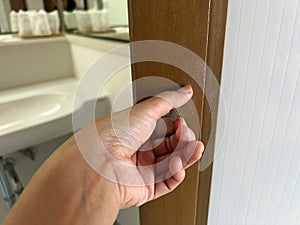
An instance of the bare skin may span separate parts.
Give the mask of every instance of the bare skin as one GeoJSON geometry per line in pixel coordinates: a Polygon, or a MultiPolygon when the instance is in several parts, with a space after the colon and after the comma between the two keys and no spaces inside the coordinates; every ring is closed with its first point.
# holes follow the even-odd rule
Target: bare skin
{"type": "MultiPolygon", "coordinates": [[[[108,179],[95,171],[83,157],[79,149],[74,136],[64,143],[44,164],[34,176],[17,202],[7,216],[3,225],[19,225],[24,224],[39,225],[66,224],[112,225],[115,220],[120,209],[132,206],[138,206],[168,193],[175,189],[183,180],[185,176],[185,170],[199,160],[204,148],[202,142],[196,141],[194,135],[182,118],[178,118],[172,125],[172,134],[166,137],[160,135],[160,118],[172,109],[184,105],[191,97],[193,93],[191,86],[186,86],[176,91],[166,92],[136,105],[132,108],[113,115],[117,122],[112,125],[112,116],[102,118],[96,121],[96,127],[104,148],[116,161],[134,168],[128,175],[126,170],[114,170],[114,178],[118,179],[135,178],[144,182],[139,185],[133,185],[115,182],[115,179],[108,179]],[[168,162],[164,166],[144,171],[142,166],[151,166],[163,161],[168,162]],[[130,130],[122,125],[121,118],[129,113],[130,130]],[[175,156],[174,151],[179,151],[175,156]],[[154,181],[149,183],[149,179],[154,181]]],[[[111,166],[109,162],[100,163],[99,168],[106,170],[111,166]]],[[[84,135],[92,128],[88,126],[77,133],[84,135]]],[[[87,138],[87,146],[94,141],[87,138]]]]}

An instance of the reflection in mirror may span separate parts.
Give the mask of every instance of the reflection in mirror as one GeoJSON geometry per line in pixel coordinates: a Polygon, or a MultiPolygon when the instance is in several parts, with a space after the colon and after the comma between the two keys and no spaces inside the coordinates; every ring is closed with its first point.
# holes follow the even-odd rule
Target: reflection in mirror
{"type": "Polygon", "coordinates": [[[26,38],[32,37],[51,36],[57,36],[60,32],[60,22],[59,15],[57,9],[58,8],[56,0],[0,0],[0,33],[18,33],[19,36],[26,38]]]}
{"type": "Polygon", "coordinates": [[[126,0],[83,0],[61,0],[63,5],[63,15],[65,28],[66,32],[83,36],[122,40],[127,41],[129,40],[128,21],[127,4],[126,0]]]}

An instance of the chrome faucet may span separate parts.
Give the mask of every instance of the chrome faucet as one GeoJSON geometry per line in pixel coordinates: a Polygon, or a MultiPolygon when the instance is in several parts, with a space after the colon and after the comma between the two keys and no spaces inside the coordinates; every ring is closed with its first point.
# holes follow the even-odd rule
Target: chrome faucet
{"type": "Polygon", "coordinates": [[[22,192],[24,188],[20,179],[15,169],[15,160],[11,158],[3,159],[3,157],[0,157],[0,186],[3,196],[4,200],[5,200],[8,207],[9,208],[11,208],[15,202],[17,198],[22,192]]]}

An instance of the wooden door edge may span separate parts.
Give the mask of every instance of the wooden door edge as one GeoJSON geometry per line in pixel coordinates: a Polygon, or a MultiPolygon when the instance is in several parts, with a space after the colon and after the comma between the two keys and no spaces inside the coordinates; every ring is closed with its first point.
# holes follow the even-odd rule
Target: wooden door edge
{"type": "MultiPolygon", "coordinates": [[[[207,64],[214,74],[220,85],[221,83],[221,79],[225,38],[227,16],[228,4],[228,0],[211,0],[210,9],[210,15],[207,56],[207,64]]],[[[211,157],[212,162],[206,170],[199,172],[198,194],[197,207],[197,212],[196,225],[207,225],[208,220],[209,206],[210,195],[212,178],[213,166],[214,149],[209,149],[211,157]]],[[[209,137],[213,140],[215,139],[216,129],[216,120],[214,124],[211,124],[211,112],[210,107],[206,99],[204,102],[203,127],[202,125],[202,139],[204,143],[208,142],[209,137]]],[[[218,99],[215,99],[214,103],[218,105],[218,99]]],[[[208,85],[206,88],[210,88],[208,85]]]]}

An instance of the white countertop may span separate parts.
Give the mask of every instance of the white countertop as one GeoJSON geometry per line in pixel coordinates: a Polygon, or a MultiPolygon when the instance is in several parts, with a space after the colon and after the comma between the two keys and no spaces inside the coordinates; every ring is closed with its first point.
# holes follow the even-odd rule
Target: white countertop
{"type": "MultiPolygon", "coordinates": [[[[12,89],[0,92],[0,144],[0,155],[1,155],[34,145],[53,138],[69,133],[73,132],[72,121],[72,114],[89,101],[94,99],[87,99],[88,93],[86,96],[82,96],[82,103],[78,108],[74,109],[74,101],[79,81],[75,79],[70,79],[60,80],[24,87],[12,89]]],[[[99,96],[98,100],[103,105],[103,109],[98,116],[109,113],[109,101],[107,96],[99,96]]]]}
{"type": "Polygon", "coordinates": [[[74,96],[75,94],[78,82],[76,79],[69,79],[65,80],[62,80],[40,84],[19,88],[12,89],[0,92],[0,111],[1,115],[0,120],[0,136],[2,136],[34,126],[71,114],[73,109],[74,96]],[[51,98],[52,97],[55,102],[53,106],[54,110],[56,108],[55,112],[51,113],[52,108],[51,104],[47,110],[47,104],[51,103],[52,105],[51,98]],[[39,108],[41,109],[39,113],[35,113],[39,108]],[[25,111],[26,115],[26,119],[23,114],[25,111]],[[49,102],[47,96],[50,96],[49,102]],[[19,118],[11,118],[16,116],[19,118]],[[59,105],[60,102],[64,104],[59,105]]]}
{"type": "Polygon", "coordinates": [[[0,35],[0,47],[4,46],[19,45],[29,44],[44,43],[57,42],[62,41],[66,41],[67,39],[67,37],[65,35],[59,36],[35,38],[31,38],[25,39],[18,37],[12,34],[6,34],[4,35],[0,35]]]}

